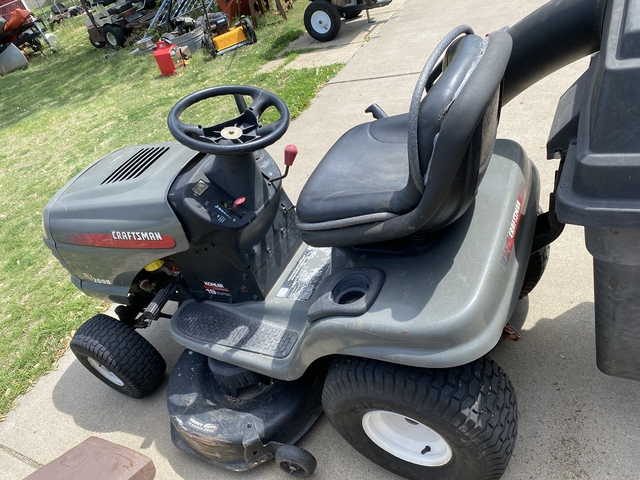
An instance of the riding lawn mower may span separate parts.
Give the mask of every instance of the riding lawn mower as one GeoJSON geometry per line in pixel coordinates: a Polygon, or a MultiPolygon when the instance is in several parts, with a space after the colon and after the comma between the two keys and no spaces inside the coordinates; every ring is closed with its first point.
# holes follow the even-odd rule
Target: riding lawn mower
{"type": "Polygon", "coordinates": [[[512,27],[481,36],[465,25],[453,29],[436,47],[418,78],[408,113],[389,117],[376,103],[367,109],[375,118],[346,132],[324,156],[293,205],[282,186],[298,150],[286,147],[284,174],[266,148],[285,135],[290,119],[287,106],[278,96],[253,86],[217,86],[186,95],[169,112],[168,128],[177,141],[122,148],[104,157],[76,176],[51,199],[44,211],[44,241],[83,293],[116,304],[117,318],[101,314],[84,322],[70,344],[79,361],[108,386],[137,399],[150,394],[163,380],[166,364],[159,352],[135,330],[167,321],[172,338],[185,347],[168,380],[167,401],[172,440],[178,447],[212,464],[236,471],[250,470],[272,459],[288,474],[307,478],[317,465],[310,453],[294,445],[322,413],[354,449],[393,473],[412,479],[500,479],[516,443],[518,414],[515,390],[505,371],[488,355],[501,339],[519,299],[527,295],[542,276],[551,245],[567,222],[585,226],[588,250],[594,255],[597,364],[607,374],[640,380],[637,316],[639,275],[637,190],[638,108],[626,100],[638,95],[640,2],[620,0],[558,0],[548,3],[512,27]],[[592,54],[590,67],[561,98],[547,144],[548,156],[560,161],[548,208],[541,210],[538,170],[517,142],[495,138],[502,107],[530,85],[568,63],[592,54]],[[197,104],[222,96],[232,97],[239,115],[208,126],[183,123],[183,113],[197,104]],[[279,118],[267,124],[262,113],[276,110],[279,118]]]}

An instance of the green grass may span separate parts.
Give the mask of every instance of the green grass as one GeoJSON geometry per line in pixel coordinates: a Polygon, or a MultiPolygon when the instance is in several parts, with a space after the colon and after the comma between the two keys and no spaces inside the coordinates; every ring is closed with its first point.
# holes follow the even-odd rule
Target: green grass
{"type": "MultiPolygon", "coordinates": [[[[302,16],[307,2],[299,0],[288,13],[289,21],[283,22],[274,14],[259,18],[258,43],[214,59],[204,50],[197,51],[181,74],[162,78],[153,56],[131,56],[129,47],[116,52],[91,47],[81,18],[73,18],[54,30],[59,40],[55,55],[48,52],[33,56],[28,69],[0,77],[0,145],[0,288],[0,419],[12,408],[14,400],[50,369],[66,348],[69,336],[82,322],[108,307],[76,290],[68,279],[68,274],[57,262],[41,240],[42,209],[50,197],[76,173],[99,158],[124,145],[173,140],[166,126],[166,117],[172,105],[186,94],[202,88],[224,84],[254,85],[272,91],[285,100],[294,118],[303,111],[323,84],[337,73],[341,65],[299,70],[278,70],[268,73],[257,73],[260,67],[278,56],[289,43],[303,33],[302,16]]],[[[203,118],[203,124],[211,124],[219,106],[194,112],[203,118]]],[[[218,117],[229,116],[233,108],[230,102],[228,108],[217,112],[218,117]]]]}

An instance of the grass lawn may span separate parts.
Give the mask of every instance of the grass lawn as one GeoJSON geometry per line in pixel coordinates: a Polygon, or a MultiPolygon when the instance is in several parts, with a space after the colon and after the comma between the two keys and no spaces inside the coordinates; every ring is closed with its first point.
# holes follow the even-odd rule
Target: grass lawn
{"type": "Polygon", "coordinates": [[[288,105],[294,118],[303,111],[323,84],[337,73],[341,65],[299,70],[276,70],[270,73],[257,73],[260,67],[277,56],[289,43],[303,33],[302,15],[307,2],[299,0],[288,13],[288,21],[284,22],[274,14],[259,18],[258,43],[214,59],[204,50],[197,51],[182,74],[162,78],[153,56],[130,56],[128,47],[116,52],[92,47],[81,18],[71,19],[55,30],[59,43],[55,54],[47,52],[34,56],[27,69],[0,78],[0,145],[0,285],[3,293],[0,299],[0,420],[11,409],[14,401],[55,364],[66,348],[71,332],[87,319],[108,306],[86,296],[73,287],[66,273],[41,241],[42,209],[51,196],[74,175],[97,159],[122,146],[150,142],[173,140],[166,126],[166,117],[172,105],[186,94],[202,88],[224,84],[248,84],[267,89],[282,97],[288,105]]]}

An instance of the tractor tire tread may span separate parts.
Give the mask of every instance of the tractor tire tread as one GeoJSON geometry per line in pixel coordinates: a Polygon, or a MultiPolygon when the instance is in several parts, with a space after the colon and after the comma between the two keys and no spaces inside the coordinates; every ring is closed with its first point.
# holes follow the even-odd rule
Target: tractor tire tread
{"type": "Polygon", "coordinates": [[[124,377],[131,380],[127,385],[132,389],[134,398],[141,398],[151,393],[161,382],[167,365],[157,350],[143,337],[131,327],[107,315],[100,314],[93,317],[79,327],[72,340],[70,346],[75,355],[89,355],[99,360],[103,364],[124,377]]]}
{"type": "Polygon", "coordinates": [[[432,370],[391,364],[369,359],[353,357],[339,357],[334,360],[325,381],[323,403],[331,421],[331,406],[339,404],[341,397],[369,393],[398,398],[402,401],[441,416],[442,420],[453,425],[468,439],[484,449],[488,465],[485,479],[499,479],[503,474],[514,447],[517,435],[517,423],[518,417],[515,392],[512,384],[502,369],[491,359],[483,357],[469,364],[447,369],[432,370]]]}
{"type": "Polygon", "coordinates": [[[529,258],[523,284],[518,298],[521,299],[528,295],[536,286],[541,279],[548,263],[550,251],[550,246],[548,245],[543,248],[535,252],[532,252],[529,258]]]}

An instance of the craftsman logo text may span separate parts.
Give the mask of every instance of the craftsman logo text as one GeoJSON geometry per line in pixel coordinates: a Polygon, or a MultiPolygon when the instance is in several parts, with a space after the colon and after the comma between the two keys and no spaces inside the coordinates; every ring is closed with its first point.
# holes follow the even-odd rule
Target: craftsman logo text
{"type": "Polygon", "coordinates": [[[113,240],[127,240],[150,241],[162,241],[163,239],[159,232],[140,232],[118,231],[112,231],[111,233],[113,240]]]}

